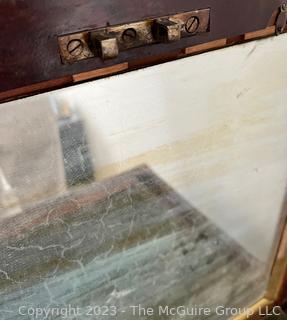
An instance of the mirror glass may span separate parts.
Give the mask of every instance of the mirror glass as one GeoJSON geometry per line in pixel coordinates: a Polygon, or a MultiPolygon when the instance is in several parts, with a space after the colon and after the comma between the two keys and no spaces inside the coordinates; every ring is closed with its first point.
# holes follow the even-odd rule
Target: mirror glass
{"type": "Polygon", "coordinates": [[[266,289],[275,246],[280,235],[280,218],[287,176],[286,85],[286,68],[281,68],[287,54],[286,35],[279,38],[254,42],[196,56],[7,103],[0,105],[0,319],[138,319],[180,319],[184,318],[205,319],[229,319],[262,298],[266,289]]]}

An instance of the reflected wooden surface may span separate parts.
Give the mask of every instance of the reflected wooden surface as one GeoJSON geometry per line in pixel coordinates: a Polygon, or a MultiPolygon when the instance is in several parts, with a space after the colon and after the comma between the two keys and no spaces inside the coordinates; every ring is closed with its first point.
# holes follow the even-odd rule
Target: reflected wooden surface
{"type": "MultiPolygon", "coordinates": [[[[117,306],[119,310],[127,310],[124,314],[120,311],[115,319],[131,319],[135,317],[129,313],[129,306],[136,305],[140,302],[143,306],[155,308],[160,305],[177,306],[204,306],[212,308],[220,305],[227,306],[244,307],[261,296],[265,286],[265,267],[214,225],[203,215],[186,203],[180,196],[146,167],[141,167],[100,183],[76,190],[58,199],[52,199],[42,204],[26,210],[23,214],[6,222],[5,227],[1,227],[0,261],[0,305],[1,319],[21,319],[17,313],[18,307],[24,305],[42,307],[62,307],[69,304],[81,308],[92,305],[117,306]]],[[[217,319],[219,315],[213,314],[204,318],[217,319]]]]}

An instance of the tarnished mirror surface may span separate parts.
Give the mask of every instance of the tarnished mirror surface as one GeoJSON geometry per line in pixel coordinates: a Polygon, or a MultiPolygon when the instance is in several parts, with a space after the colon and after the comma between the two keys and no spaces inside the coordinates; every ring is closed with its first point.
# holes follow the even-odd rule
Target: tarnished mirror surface
{"type": "Polygon", "coordinates": [[[131,319],[135,318],[170,319],[192,318],[199,319],[227,319],[254,303],[263,296],[267,286],[275,243],[281,228],[279,224],[287,174],[287,116],[284,60],[287,53],[286,35],[209,53],[49,93],[0,105],[0,241],[0,319],[131,319]]]}

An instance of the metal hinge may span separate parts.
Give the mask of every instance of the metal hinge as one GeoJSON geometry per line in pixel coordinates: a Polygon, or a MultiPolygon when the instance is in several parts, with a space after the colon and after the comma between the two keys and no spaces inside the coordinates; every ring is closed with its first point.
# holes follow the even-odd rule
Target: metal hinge
{"type": "Polygon", "coordinates": [[[280,6],[279,13],[276,20],[276,35],[283,33],[286,27],[287,19],[287,4],[285,3],[280,6]]]}
{"type": "Polygon", "coordinates": [[[210,9],[203,9],[182,13],[171,16],[168,16],[115,26],[108,26],[104,28],[61,36],[58,39],[62,61],[64,63],[71,63],[85,59],[96,57],[100,57],[104,60],[109,59],[116,58],[120,52],[130,49],[153,44],[178,41],[182,38],[193,36],[198,34],[205,33],[210,31],[210,9]]]}

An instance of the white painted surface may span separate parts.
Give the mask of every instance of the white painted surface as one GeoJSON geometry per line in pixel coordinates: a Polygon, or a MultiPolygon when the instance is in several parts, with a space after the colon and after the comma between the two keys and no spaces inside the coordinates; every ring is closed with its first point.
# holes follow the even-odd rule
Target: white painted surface
{"type": "MultiPolygon", "coordinates": [[[[287,69],[286,65],[287,47],[287,35],[250,43],[200,55],[126,74],[84,84],[52,93],[59,100],[63,99],[78,107],[86,123],[96,172],[99,180],[144,163],[150,166],[156,173],[177,190],[191,203],[260,259],[265,260],[270,252],[284,195],[287,175],[287,93],[286,89],[287,69]]],[[[21,101],[28,104],[33,98],[21,101]]]]}

